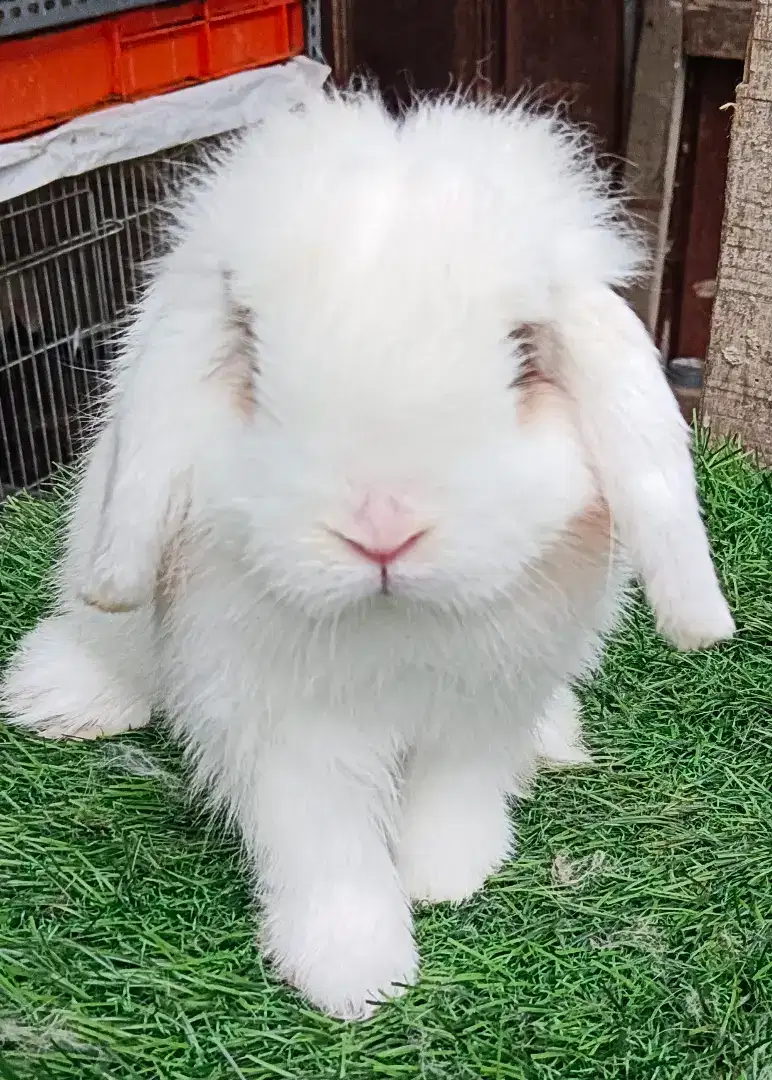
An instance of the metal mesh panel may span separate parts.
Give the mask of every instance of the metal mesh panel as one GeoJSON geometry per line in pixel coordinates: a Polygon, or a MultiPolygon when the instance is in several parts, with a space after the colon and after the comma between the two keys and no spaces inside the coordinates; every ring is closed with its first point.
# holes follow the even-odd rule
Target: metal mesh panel
{"type": "Polygon", "coordinates": [[[152,4],[154,0],[0,0],[0,38],[10,37],[48,30],[93,19],[152,4]]]}
{"type": "Polygon", "coordinates": [[[307,0],[305,7],[306,29],[306,53],[313,60],[324,63],[325,59],[323,55],[322,38],[321,0],[307,0]]]}
{"type": "Polygon", "coordinates": [[[57,465],[70,462],[82,446],[118,328],[141,283],[143,261],[157,254],[160,242],[158,206],[200,157],[202,143],[110,167],[55,183],[0,206],[0,499],[15,489],[37,487],[57,465]]]}

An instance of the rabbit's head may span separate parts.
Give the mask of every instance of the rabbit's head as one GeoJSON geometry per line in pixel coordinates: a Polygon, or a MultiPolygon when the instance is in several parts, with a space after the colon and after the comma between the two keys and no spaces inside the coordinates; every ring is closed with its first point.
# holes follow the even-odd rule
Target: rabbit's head
{"type": "MultiPolygon", "coordinates": [[[[386,114],[375,94],[323,96],[299,112],[276,114],[213,169],[179,213],[180,238],[147,297],[119,379],[118,420],[133,449],[118,450],[113,490],[104,514],[118,521],[141,456],[158,494],[157,515],[169,527],[169,492],[182,475],[206,476],[207,497],[241,528],[250,570],[275,597],[317,614],[381,595],[394,602],[476,607],[511,595],[524,573],[571,524],[604,502],[647,585],[663,628],[682,645],[701,644],[731,632],[731,620],[716,585],[697,508],[687,436],[646,333],[615,291],[641,267],[641,250],[604,178],[574,130],[527,109],[449,100],[420,104],[396,122],[386,114]],[[164,384],[178,407],[154,441],[148,397],[164,384]],[[170,421],[180,428],[177,444],[167,433],[170,421]]],[[[108,526],[93,565],[111,565],[108,526]]]]}
{"type": "MultiPolygon", "coordinates": [[[[455,283],[445,271],[454,267],[442,253],[433,267],[431,230],[427,230],[427,267],[421,275],[409,263],[386,282],[378,250],[371,252],[353,280],[333,284],[334,272],[324,276],[326,320],[308,318],[312,307],[294,294],[279,318],[270,304],[256,321],[257,364],[252,383],[234,381],[229,388],[245,418],[237,448],[223,440],[224,454],[213,457],[208,468],[212,501],[226,513],[238,509],[245,530],[248,564],[264,590],[317,616],[368,597],[460,608],[511,596],[529,566],[598,499],[598,488],[587,461],[567,394],[534,368],[532,333],[509,334],[503,318],[469,295],[475,280],[462,265],[455,283]],[[423,277],[445,277],[444,296],[427,300],[423,277]]],[[[383,246],[391,248],[388,225],[383,246]]]]}

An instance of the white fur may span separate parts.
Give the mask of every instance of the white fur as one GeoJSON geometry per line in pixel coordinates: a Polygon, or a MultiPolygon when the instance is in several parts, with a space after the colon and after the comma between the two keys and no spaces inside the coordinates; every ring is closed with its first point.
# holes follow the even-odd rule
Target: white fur
{"type": "MultiPolygon", "coordinates": [[[[420,105],[397,127],[372,94],[322,97],[298,113],[278,112],[203,178],[178,212],[175,244],[160,265],[128,335],[107,420],[85,464],[60,575],[59,615],[38,627],[22,644],[5,679],[4,702],[14,722],[45,734],[84,737],[138,726],[161,706],[188,750],[197,782],[239,824],[264,915],[263,940],[280,973],[331,1015],[355,1018],[417,977],[409,900],[464,900],[512,851],[508,799],[526,791],[539,757],[582,760],[576,708],[566,686],[597,660],[603,637],[618,617],[628,575],[621,553],[612,547],[575,560],[559,551],[566,527],[602,494],[625,507],[626,541],[636,555],[636,477],[654,461],[665,485],[672,465],[688,494],[694,489],[688,451],[663,395],[651,346],[620,312],[611,288],[630,279],[641,255],[592,161],[571,131],[525,110],[451,101],[420,105]],[[549,327],[577,362],[554,360],[575,400],[526,422],[511,384],[522,356],[507,334],[524,323],[549,327]],[[593,369],[595,345],[609,367],[618,419],[625,419],[619,384],[636,398],[630,417],[664,436],[661,444],[610,428],[604,443],[578,368],[593,369]],[[390,595],[379,595],[380,573],[337,535],[364,542],[387,526],[393,534],[428,531],[392,570],[390,595]],[[159,567],[174,544],[174,584],[158,582],[159,567]],[[245,373],[258,398],[253,415],[243,395],[245,373]],[[91,604],[130,612],[106,616],[83,603],[91,604]]],[[[696,547],[708,552],[692,495],[682,507],[664,500],[657,524],[687,517],[696,547]]],[[[646,533],[642,570],[649,570],[658,535],[646,533]]],[[[671,620],[688,639],[689,613],[671,620]]],[[[696,636],[717,623],[708,611],[696,636]]]]}
{"type": "Polygon", "coordinates": [[[555,329],[559,352],[555,372],[576,401],[592,402],[592,407],[580,410],[580,431],[596,468],[600,483],[614,511],[616,527],[645,583],[661,631],[681,649],[698,649],[732,636],[735,624],[717,582],[699,510],[693,470],[688,452],[689,432],[659,366],[656,350],[645,329],[623,300],[592,282],[586,288],[566,291],[561,298],[561,317],[555,329]]]}
{"type": "Polygon", "coordinates": [[[546,765],[554,768],[589,765],[593,760],[584,743],[580,704],[574,693],[568,687],[560,686],[555,692],[537,726],[535,736],[536,745],[539,756],[546,765]]]}

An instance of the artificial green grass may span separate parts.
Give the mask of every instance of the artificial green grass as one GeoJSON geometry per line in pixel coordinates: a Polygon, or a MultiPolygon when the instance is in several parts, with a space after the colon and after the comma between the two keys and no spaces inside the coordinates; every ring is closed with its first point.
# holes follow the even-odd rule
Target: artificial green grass
{"type": "MultiPolygon", "coordinates": [[[[469,907],[431,909],[417,918],[424,973],[419,987],[363,1025],[346,1026],[316,1014],[270,976],[254,947],[254,922],[234,840],[223,837],[186,803],[178,755],[158,732],[90,745],[46,743],[0,728],[0,1078],[149,1080],[423,1078],[430,1080],[553,1078],[677,1080],[772,1080],[772,560],[772,483],[729,446],[718,452],[699,449],[701,477],[717,558],[741,630],[734,641],[708,654],[679,656],[653,635],[649,613],[639,607],[609,654],[602,674],[586,692],[587,729],[599,763],[593,771],[546,775],[518,815],[519,855],[469,907]]],[[[43,609],[60,504],[24,498],[9,504],[0,518],[0,626],[4,651],[43,609]]]]}

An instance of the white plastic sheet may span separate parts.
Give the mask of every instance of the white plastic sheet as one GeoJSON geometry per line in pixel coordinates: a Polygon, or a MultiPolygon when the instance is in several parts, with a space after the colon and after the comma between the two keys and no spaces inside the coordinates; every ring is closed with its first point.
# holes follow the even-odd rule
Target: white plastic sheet
{"type": "Polygon", "coordinates": [[[58,179],[83,173],[98,167],[158,152],[191,141],[255,125],[274,107],[290,107],[319,92],[331,72],[329,68],[302,56],[284,64],[248,71],[130,104],[124,104],[79,117],[52,130],[14,142],[0,145],[0,203],[58,179]]]}

